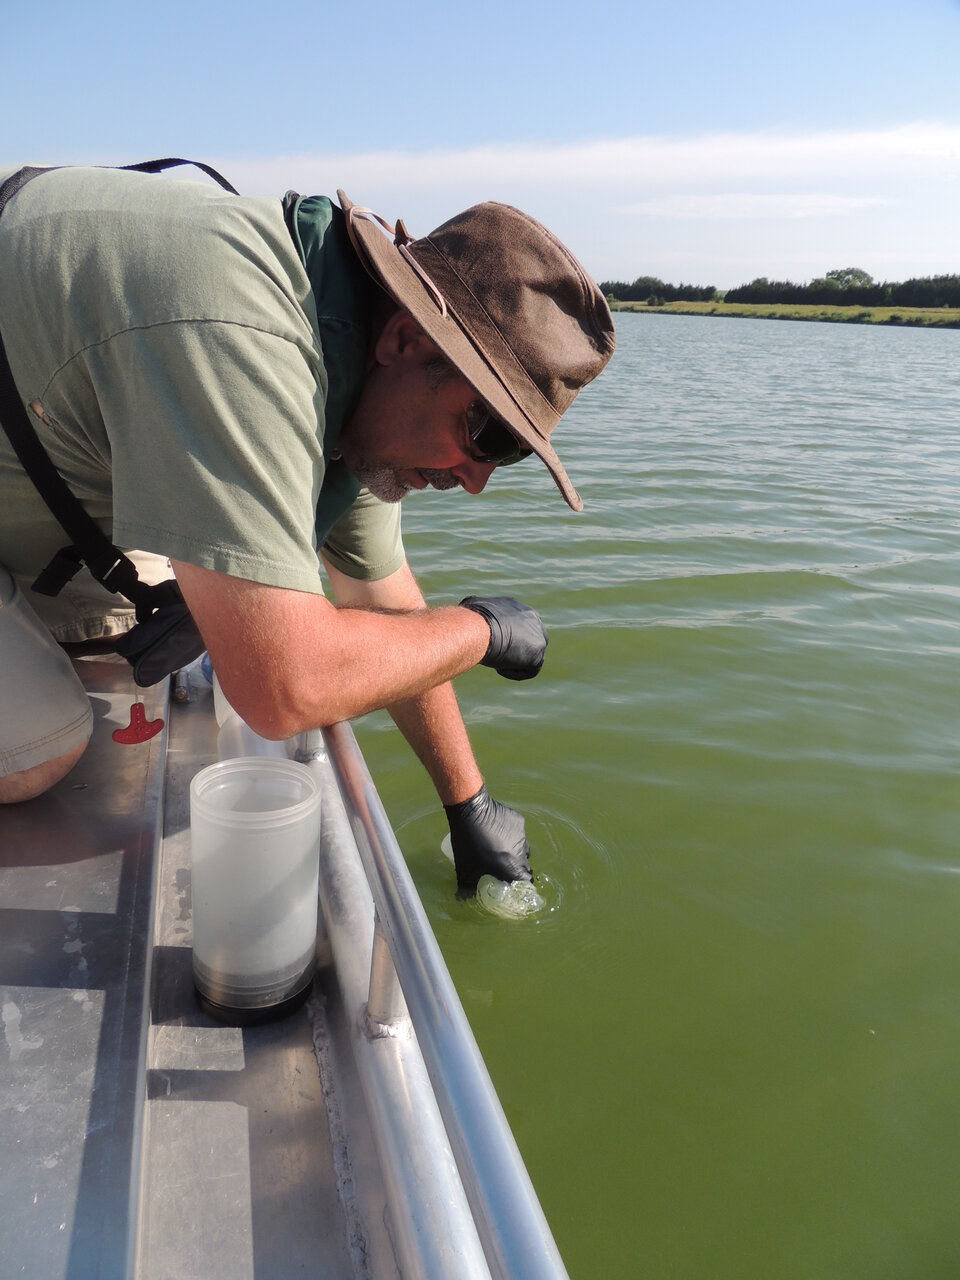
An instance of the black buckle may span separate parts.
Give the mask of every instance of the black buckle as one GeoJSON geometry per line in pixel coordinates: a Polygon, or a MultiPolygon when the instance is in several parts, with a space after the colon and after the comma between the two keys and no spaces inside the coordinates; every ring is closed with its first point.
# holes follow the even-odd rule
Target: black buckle
{"type": "Polygon", "coordinates": [[[81,553],[75,545],[70,545],[59,550],[38,576],[32,585],[32,590],[44,596],[53,597],[57,596],[64,586],[73,579],[84,563],[81,553]]]}
{"type": "Polygon", "coordinates": [[[122,595],[136,605],[139,605],[143,588],[134,565],[126,556],[114,547],[110,547],[106,554],[86,561],[94,578],[111,593],[122,595]]]}

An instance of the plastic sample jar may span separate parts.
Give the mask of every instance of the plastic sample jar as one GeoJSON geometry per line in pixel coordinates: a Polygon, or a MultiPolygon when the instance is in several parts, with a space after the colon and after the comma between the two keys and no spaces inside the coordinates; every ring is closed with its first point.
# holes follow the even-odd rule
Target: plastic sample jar
{"type": "Polygon", "coordinates": [[[190,790],[190,818],[192,853],[193,979],[204,1009],[223,1020],[239,1023],[259,1021],[286,1013],[305,999],[314,972],[318,913],[320,794],[318,782],[304,765],[289,760],[251,757],[213,763],[194,776],[190,790]]]}

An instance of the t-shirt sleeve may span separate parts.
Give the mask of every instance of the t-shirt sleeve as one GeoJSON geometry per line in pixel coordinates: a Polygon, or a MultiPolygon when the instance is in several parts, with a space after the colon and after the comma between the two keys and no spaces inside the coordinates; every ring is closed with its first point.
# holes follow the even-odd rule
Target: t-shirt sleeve
{"type": "Polygon", "coordinates": [[[118,545],[154,551],[198,566],[276,586],[322,593],[313,518],[324,469],[322,450],[323,400],[322,374],[311,346],[237,322],[179,320],[121,332],[83,353],[89,378],[69,380],[71,386],[87,384],[93,404],[61,406],[79,420],[94,407],[101,415],[111,451],[114,512],[113,539],[118,545]]]}
{"type": "Polygon", "coordinates": [[[387,577],[402,567],[405,557],[402,539],[400,503],[386,503],[377,498],[366,489],[362,489],[358,497],[332,528],[323,544],[323,555],[341,572],[352,578],[373,581],[387,577]]]}

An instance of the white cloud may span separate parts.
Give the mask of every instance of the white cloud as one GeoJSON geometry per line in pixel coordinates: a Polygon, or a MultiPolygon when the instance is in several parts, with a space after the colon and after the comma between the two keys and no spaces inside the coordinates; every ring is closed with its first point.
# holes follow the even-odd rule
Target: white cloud
{"type": "Polygon", "coordinates": [[[759,219],[796,220],[828,216],[848,215],[865,208],[886,204],[887,200],[878,197],[836,195],[817,193],[717,193],[718,194],[662,196],[616,209],[617,213],[660,218],[690,220],[750,220],[759,219]]]}
{"type": "Polygon", "coordinates": [[[272,194],[292,182],[304,189],[329,190],[332,184],[360,190],[372,186],[396,190],[455,187],[480,183],[497,187],[550,185],[659,188],[664,186],[692,188],[757,180],[802,183],[831,177],[860,178],[927,172],[949,166],[960,172],[960,126],[936,123],[915,123],[880,130],[796,132],[708,133],[685,137],[643,136],[559,144],[504,144],[449,150],[420,150],[287,156],[258,160],[222,161],[246,191],[272,194]]]}
{"type": "Polygon", "coordinates": [[[897,279],[960,269],[955,213],[960,189],[960,123],[916,122],[885,128],[856,130],[774,131],[610,138],[564,144],[501,144],[453,149],[305,155],[235,160],[210,158],[244,193],[276,196],[288,188],[333,194],[337,187],[391,219],[402,216],[414,236],[480,199],[502,199],[524,208],[550,226],[578,255],[597,279],[625,279],[648,273],[667,279],[700,279],[727,287],[759,274],[805,279],[839,264],[856,262],[879,278],[897,279]]]}

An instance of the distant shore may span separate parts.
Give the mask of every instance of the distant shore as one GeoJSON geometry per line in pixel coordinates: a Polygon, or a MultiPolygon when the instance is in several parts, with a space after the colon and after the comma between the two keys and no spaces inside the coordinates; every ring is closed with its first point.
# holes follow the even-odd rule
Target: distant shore
{"type": "Polygon", "coordinates": [[[756,304],[727,303],[718,301],[694,302],[667,302],[657,305],[649,305],[644,302],[623,302],[613,299],[610,303],[612,312],[660,313],[666,314],[764,319],[950,328],[960,328],[960,308],[936,308],[880,307],[756,304]]]}

